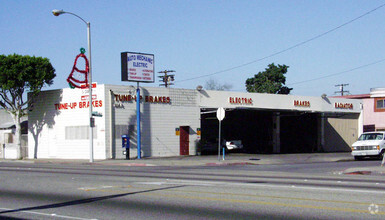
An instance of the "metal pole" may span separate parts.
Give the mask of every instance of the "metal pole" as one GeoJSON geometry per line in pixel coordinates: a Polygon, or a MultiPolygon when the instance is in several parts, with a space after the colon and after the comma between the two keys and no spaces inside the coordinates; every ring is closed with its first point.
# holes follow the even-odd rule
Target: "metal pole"
{"type": "Polygon", "coordinates": [[[3,159],[5,159],[5,147],[6,143],[5,140],[6,138],[5,137],[6,133],[3,133],[3,140],[4,142],[2,146],[3,150],[2,148],[3,152],[3,159]]]}
{"type": "Polygon", "coordinates": [[[140,93],[139,82],[137,82],[137,92],[136,96],[137,108],[137,158],[140,159],[141,159],[141,134],[140,119],[141,121],[140,112],[140,93]]]}
{"type": "Polygon", "coordinates": [[[321,113],[321,137],[320,146],[318,150],[320,152],[322,152],[324,150],[325,142],[325,113],[321,113]]]}
{"type": "Polygon", "coordinates": [[[221,120],[219,120],[219,133],[218,148],[218,161],[220,161],[220,153],[221,139],[221,120]]]}
{"type": "Polygon", "coordinates": [[[91,55],[91,37],[90,26],[90,22],[87,22],[87,30],[88,46],[89,66],[88,85],[89,83],[89,116],[90,120],[89,133],[89,140],[90,156],[90,160],[89,160],[91,163],[94,162],[93,153],[93,132],[94,120],[92,114],[93,109],[92,100],[92,74],[91,55]]]}
{"type": "Polygon", "coordinates": [[[92,101],[92,79],[91,50],[91,39],[90,22],[86,22],[83,18],[71,12],[67,12],[62,10],[53,10],[52,12],[54,16],[58,16],[62,14],[70,14],[82,20],[87,26],[87,33],[88,49],[89,69],[88,79],[89,93],[89,144],[90,158],[89,160],[92,164],[93,160],[93,132],[94,120],[92,116],[92,108],[93,110],[92,101]]]}

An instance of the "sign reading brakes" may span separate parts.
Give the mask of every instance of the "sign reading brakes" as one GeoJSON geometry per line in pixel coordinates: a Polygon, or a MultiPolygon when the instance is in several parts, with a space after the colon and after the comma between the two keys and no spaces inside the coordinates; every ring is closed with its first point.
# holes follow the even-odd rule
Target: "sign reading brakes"
{"type": "Polygon", "coordinates": [[[122,81],[126,81],[147,82],[154,82],[154,55],[152,54],[147,54],[127,52],[123,52],[122,54],[121,52],[122,72],[122,81]]]}

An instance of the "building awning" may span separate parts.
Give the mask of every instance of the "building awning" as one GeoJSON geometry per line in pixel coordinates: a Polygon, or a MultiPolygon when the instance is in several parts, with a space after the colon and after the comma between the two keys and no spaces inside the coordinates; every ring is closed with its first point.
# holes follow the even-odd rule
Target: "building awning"
{"type": "MultiPolygon", "coordinates": [[[[0,129],[8,129],[15,128],[15,123],[11,121],[12,122],[5,122],[1,124],[0,125],[0,129]]],[[[22,121],[21,123],[21,127],[26,126],[27,126],[28,121],[22,121]]]]}
{"type": "Polygon", "coordinates": [[[0,129],[9,129],[13,127],[15,127],[15,123],[13,122],[7,122],[0,124],[0,129]]]}

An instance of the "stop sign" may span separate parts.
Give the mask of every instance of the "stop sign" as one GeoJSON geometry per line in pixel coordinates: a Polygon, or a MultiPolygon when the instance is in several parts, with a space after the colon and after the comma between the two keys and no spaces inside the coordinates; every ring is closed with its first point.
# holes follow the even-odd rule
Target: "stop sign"
{"type": "Polygon", "coordinates": [[[223,120],[225,116],[225,112],[224,108],[218,108],[217,113],[217,117],[219,121],[222,121],[223,120]]]}

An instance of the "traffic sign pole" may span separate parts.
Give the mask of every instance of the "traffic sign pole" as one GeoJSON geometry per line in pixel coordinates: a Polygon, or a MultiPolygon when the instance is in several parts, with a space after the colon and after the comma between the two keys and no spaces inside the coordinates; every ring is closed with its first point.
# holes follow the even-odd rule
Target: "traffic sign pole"
{"type": "Polygon", "coordinates": [[[218,148],[218,161],[220,161],[220,153],[221,139],[221,120],[219,120],[219,133],[218,148]]]}
{"type": "Polygon", "coordinates": [[[217,118],[219,121],[219,131],[218,148],[218,161],[220,161],[220,155],[221,139],[221,122],[224,118],[225,116],[225,112],[224,108],[218,108],[217,113],[217,118]]]}
{"type": "Polygon", "coordinates": [[[139,82],[137,82],[137,91],[136,95],[137,115],[137,159],[141,159],[141,129],[140,124],[141,120],[140,111],[140,93],[139,82]]]}

